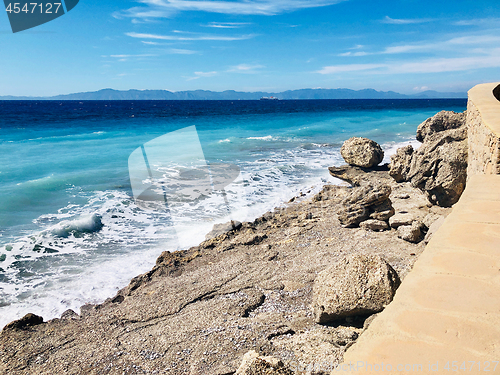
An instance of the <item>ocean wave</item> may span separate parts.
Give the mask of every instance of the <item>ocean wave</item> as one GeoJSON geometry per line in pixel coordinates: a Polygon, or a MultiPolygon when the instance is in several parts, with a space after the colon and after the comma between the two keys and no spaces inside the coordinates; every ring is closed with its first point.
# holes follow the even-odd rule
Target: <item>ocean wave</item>
{"type": "Polygon", "coordinates": [[[267,141],[272,140],[276,140],[279,138],[269,135],[268,136],[256,137],[248,137],[245,139],[250,140],[265,140],[267,141]]]}
{"type": "Polygon", "coordinates": [[[88,216],[73,220],[65,221],[60,222],[55,228],[51,230],[52,234],[58,237],[67,238],[72,235],[76,238],[82,237],[85,233],[94,233],[100,231],[103,227],[101,216],[97,214],[93,214],[88,216]]]}

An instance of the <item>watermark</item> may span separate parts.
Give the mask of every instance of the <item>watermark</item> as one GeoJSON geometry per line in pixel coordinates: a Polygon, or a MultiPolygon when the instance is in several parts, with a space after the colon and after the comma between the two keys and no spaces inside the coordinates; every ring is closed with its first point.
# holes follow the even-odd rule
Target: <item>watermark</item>
{"type": "MultiPolygon", "coordinates": [[[[239,217],[244,216],[242,204],[231,206],[226,189],[231,189],[231,196],[242,196],[245,187],[245,183],[240,174],[240,169],[237,165],[230,163],[210,163],[206,160],[195,126],[190,126],[158,137],[142,145],[132,152],[128,160],[128,168],[133,195],[137,206],[144,210],[168,213],[170,217],[171,223],[177,233],[180,247],[191,242],[193,227],[199,225],[204,221],[212,224],[218,221],[227,221],[234,224],[233,214],[237,213],[239,217]]],[[[232,230],[230,226],[224,230],[232,230]]]]}
{"type": "Polygon", "coordinates": [[[26,1],[18,0],[4,0],[5,7],[13,33],[15,33],[29,29],[51,21],[63,15],[73,9],[78,4],[79,0],[30,0],[26,1]]]}

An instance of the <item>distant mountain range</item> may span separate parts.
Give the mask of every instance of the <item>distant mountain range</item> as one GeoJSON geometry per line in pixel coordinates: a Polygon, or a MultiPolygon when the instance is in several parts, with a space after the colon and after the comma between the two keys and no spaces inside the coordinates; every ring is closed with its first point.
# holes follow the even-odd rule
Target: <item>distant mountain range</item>
{"type": "Polygon", "coordinates": [[[257,100],[263,97],[268,97],[273,96],[283,100],[302,99],[426,99],[449,98],[467,98],[467,93],[463,92],[448,92],[426,91],[411,95],[406,95],[391,91],[385,92],[372,89],[355,90],[347,89],[308,89],[290,90],[278,93],[260,92],[239,92],[232,90],[220,92],[201,90],[172,92],[165,90],[129,90],[123,91],[111,89],[104,89],[94,92],[89,92],[77,93],[47,97],[4,96],[0,96],[0,100],[257,100]]]}

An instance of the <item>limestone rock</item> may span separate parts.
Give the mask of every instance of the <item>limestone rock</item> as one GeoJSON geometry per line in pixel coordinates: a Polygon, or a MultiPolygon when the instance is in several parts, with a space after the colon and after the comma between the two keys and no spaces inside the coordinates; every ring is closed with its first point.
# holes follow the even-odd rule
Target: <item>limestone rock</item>
{"type": "Polygon", "coordinates": [[[415,221],[410,225],[403,225],[398,227],[398,237],[406,241],[413,243],[417,243],[421,241],[422,239],[422,233],[421,229],[422,227],[422,223],[417,221],[415,221]]]}
{"type": "Polygon", "coordinates": [[[3,329],[4,331],[14,329],[26,329],[32,326],[38,325],[43,323],[43,318],[34,314],[30,313],[28,313],[22,318],[18,320],[16,320],[6,325],[3,329]]]}
{"type": "Polygon", "coordinates": [[[417,133],[416,137],[418,141],[425,142],[425,138],[430,135],[452,129],[456,129],[461,127],[465,124],[466,118],[466,112],[460,113],[456,113],[452,111],[441,111],[432,117],[428,119],[419,125],[417,129],[417,133]]]}
{"type": "Polygon", "coordinates": [[[429,201],[433,204],[447,208],[457,202],[465,188],[468,150],[467,143],[467,128],[465,122],[465,115],[443,111],[420,125],[417,138],[423,141],[422,147],[413,152],[408,148],[398,151],[391,161],[391,175],[397,182],[408,181],[414,186],[425,192],[429,201]]]}
{"type": "Polygon", "coordinates": [[[391,227],[396,229],[401,226],[408,226],[412,224],[415,219],[414,215],[410,213],[397,213],[389,219],[389,223],[391,227]]]}
{"type": "Polygon", "coordinates": [[[313,290],[313,299],[312,306],[316,322],[325,323],[349,316],[364,315],[375,313],[382,310],[391,302],[395,292],[400,283],[398,275],[388,263],[378,255],[355,254],[338,261],[325,270],[319,273],[314,283],[313,290]]]}
{"type": "Polygon", "coordinates": [[[377,184],[373,183],[353,188],[351,193],[342,203],[344,207],[338,211],[339,222],[346,227],[356,227],[362,222],[370,218],[377,219],[390,217],[394,212],[389,197],[391,193],[391,186],[384,184],[377,184]]]}
{"type": "Polygon", "coordinates": [[[234,375],[291,375],[294,373],[292,371],[286,368],[282,361],[276,358],[268,356],[260,356],[257,352],[252,350],[246,353],[243,358],[242,363],[234,375]]]}
{"type": "Polygon", "coordinates": [[[387,199],[381,203],[377,205],[372,206],[372,211],[374,211],[370,214],[370,218],[381,221],[386,221],[395,214],[395,210],[392,205],[391,199],[387,199]]]}
{"type": "Polygon", "coordinates": [[[413,147],[410,145],[406,146],[398,149],[395,154],[391,156],[390,170],[389,172],[390,176],[394,178],[396,182],[403,182],[407,180],[408,174],[410,170],[411,161],[414,151],[413,147]]]}
{"type": "Polygon", "coordinates": [[[380,145],[370,139],[358,137],[353,137],[345,141],[341,149],[341,155],[348,164],[365,168],[370,168],[379,164],[383,159],[384,153],[380,145]]]}
{"type": "Polygon", "coordinates": [[[366,230],[375,231],[382,231],[390,229],[389,225],[385,221],[370,219],[360,223],[360,227],[366,230]]]}
{"type": "Polygon", "coordinates": [[[241,228],[242,224],[241,222],[237,221],[229,221],[229,222],[218,224],[214,224],[214,225],[211,231],[205,236],[205,240],[209,240],[229,231],[234,230],[241,228]]]}

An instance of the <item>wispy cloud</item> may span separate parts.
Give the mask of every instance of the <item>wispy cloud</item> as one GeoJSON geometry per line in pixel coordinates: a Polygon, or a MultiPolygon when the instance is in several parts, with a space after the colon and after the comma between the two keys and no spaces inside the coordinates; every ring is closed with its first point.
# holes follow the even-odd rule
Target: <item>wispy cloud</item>
{"type": "Polygon", "coordinates": [[[204,25],[201,26],[206,27],[214,28],[227,29],[232,29],[241,28],[252,24],[251,23],[247,23],[227,22],[222,23],[218,22],[211,22],[211,23],[204,25]]]}
{"type": "Polygon", "coordinates": [[[240,65],[230,67],[227,71],[230,72],[242,73],[251,74],[255,73],[260,69],[265,68],[265,66],[258,64],[238,64],[240,65]]]}
{"type": "Polygon", "coordinates": [[[432,22],[437,20],[429,18],[415,19],[395,19],[388,16],[387,16],[380,22],[387,24],[395,24],[399,25],[414,24],[419,24],[432,22]]]}
{"type": "Polygon", "coordinates": [[[120,61],[122,62],[127,61],[131,59],[141,59],[147,57],[154,57],[159,56],[156,54],[116,54],[112,55],[103,55],[100,57],[107,58],[113,58],[118,60],[116,61],[120,61]]]}
{"type": "Polygon", "coordinates": [[[325,75],[328,74],[332,74],[350,72],[362,71],[378,69],[388,67],[384,64],[348,64],[346,65],[341,65],[327,66],[316,72],[317,73],[325,75]]]}
{"type": "Polygon", "coordinates": [[[195,35],[191,36],[177,35],[164,35],[143,33],[129,32],[125,35],[135,38],[148,39],[164,40],[183,41],[201,41],[205,40],[220,41],[231,41],[251,39],[256,36],[252,34],[236,36],[224,36],[211,34],[195,35]]]}
{"type": "Polygon", "coordinates": [[[339,3],[346,0],[241,0],[231,1],[219,0],[215,1],[205,0],[136,0],[140,3],[146,5],[143,7],[134,7],[121,12],[117,12],[112,15],[116,18],[129,17],[136,18],[155,18],[170,17],[179,12],[188,11],[197,11],[213,13],[239,15],[276,15],[301,9],[327,6],[339,3]]]}
{"type": "Polygon", "coordinates": [[[167,51],[168,52],[172,54],[188,55],[197,54],[200,52],[198,51],[186,49],[178,49],[172,48],[167,51]]]}
{"type": "Polygon", "coordinates": [[[199,72],[194,72],[194,76],[192,77],[188,77],[187,80],[189,81],[198,79],[204,77],[204,78],[208,77],[212,77],[218,74],[218,72],[214,71],[207,72],[197,71],[199,72]]]}
{"type": "Polygon", "coordinates": [[[355,52],[347,51],[349,52],[341,53],[337,56],[347,57],[345,56],[366,56],[370,54],[370,53],[362,51],[355,52]]]}
{"type": "Polygon", "coordinates": [[[462,36],[440,41],[432,41],[434,42],[423,41],[419,43],[388,46],[377,51],[365,52],[367,51],[355,51],[353,48],[349,51],[338,54],[338,56],[345,57],[355,57],[371,55],[392,55],[410,53],[441,53],[445,52],[450,53],[463,50],[456,47],[464,48],[472,46],[477,47],[475,51],[477,53],[487,51],[487,49],[495,47],[500,44],[500,35],[492,34],[481,34],[483,35],[462,36]],[[484,47],[481,51],[480,47],[484,47]]]}
{"type": "Polygon", "coordinates": [[[490,17],[492,18],[480,18],[456,21],[452,24],[456,25],[461,26],[483,26],[492,25],[497,26],[500,22],[500,18],[496,18],[490,17]]]}
{"type": "Polygon", "coordinates": [[[418,73],[422,74],[429,73],[439,73],[459,71],[464,71],[487,68],[496,68],[500,67],[500,48],[490,50],[488,55],[481,55],[466,57],[432,58],[418,61],[419,62],[405,62],[405,61],[375,64],[351,64],[327,66],[315,72],[321,74],[333,74],[349,72],[368,72],[372,74],[401,74],[418,73]]]}

